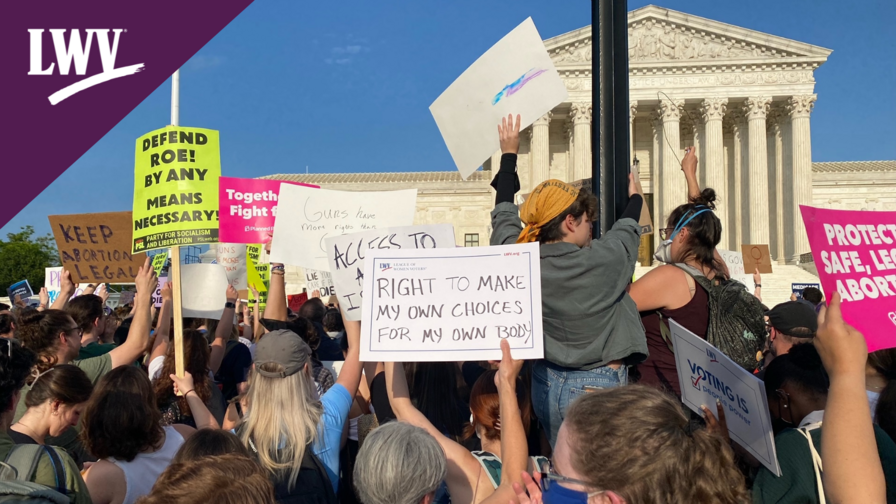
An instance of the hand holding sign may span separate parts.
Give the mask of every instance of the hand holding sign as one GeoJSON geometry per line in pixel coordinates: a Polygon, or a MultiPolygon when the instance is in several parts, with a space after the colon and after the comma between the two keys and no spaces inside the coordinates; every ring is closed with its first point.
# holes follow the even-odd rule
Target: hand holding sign
{"type": "Polygon", "coordinates": [[[831,299],[823,322],[819,327],[814,340],[814,344],[830,377],[854,374],[864,374],[865,366],[867,359],[867,345],[862,334],[844,321],[841,309],[841,295],[835,292],[831,299]]]}
{"type": "Polygon", "coordinates": [[[39,294],[39,298],[40,302],[39,307],[42,309],[46,309],[49,305],[49,293],[46,287],[42,287],[39,294]]]}

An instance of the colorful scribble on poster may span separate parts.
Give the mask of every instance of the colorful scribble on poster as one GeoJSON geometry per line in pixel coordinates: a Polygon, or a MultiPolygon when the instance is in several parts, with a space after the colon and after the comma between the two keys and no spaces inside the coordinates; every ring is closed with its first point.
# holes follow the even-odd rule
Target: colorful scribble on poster
{"type": "Polygon", "coordinates": [[[492,102],[492,105],[496,105],[502,98],[510,96],[522,89],[525,84],[548,71],[544,69],[531,69],[518,79],[512,83],[506,86],[497,94],[495,96],[492,102]]]}

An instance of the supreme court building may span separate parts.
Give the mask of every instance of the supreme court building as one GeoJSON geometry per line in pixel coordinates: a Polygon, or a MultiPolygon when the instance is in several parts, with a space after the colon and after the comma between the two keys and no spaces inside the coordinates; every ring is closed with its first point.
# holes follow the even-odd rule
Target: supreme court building
{"type": "MultiPolygon", "coordinates": [[[[809,248],[798,205],[861,210],[896,210],[896,161],[813,163],[811,152],[811,120],[813,106],[819,98],[815,93],[815,70],[825,63],[832,50],[651,5],[628,13],[632,153],[640,164],[642,182],[656,228],[661,228],[671,210],[686,201],[686,182],[679,165],[686,146],[695,145],[699,159],[698,175],[702,187],[713,187],[718,194],[717,213],[723,223],[722,249],[739,250],[741,244],[769,244],[772,258],[781,264],[794,264],[809,248]]],[[[569,100],[532,124],[522,135],[518,165],[523,194],[545,179],[577,180],[591,176],[592,80],[592,32],[590,26],[549,39],[544,43],[569,91],[569,100]]],[[[418,189],[416,224],[453,223],[458,244],[469,246],[488,245],[494,193],[489,185],[500,158],[499,151],[465,182],[456,170],[439,172],[324,174],[279,174],[265,177],[316,184],[325,188],[352,191],[418,189]]],[[[642,265],[649,265],[655,243],[653,236],[642,239],[642,265]]]]}

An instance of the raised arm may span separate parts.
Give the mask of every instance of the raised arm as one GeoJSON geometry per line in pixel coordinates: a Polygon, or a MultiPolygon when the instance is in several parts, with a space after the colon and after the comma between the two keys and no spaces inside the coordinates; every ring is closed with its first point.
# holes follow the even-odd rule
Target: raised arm
{"type": "Polygon", "coordinates": [[[358,389],[363,369],[363,365],[360,361],[360,339],[361,325],[360,321],[345,321],[345,332],[349,347],[346,355],[345,360],[337,379],[336,383],[343,386],[353,398],[358,389]]]}
{"type": "Polygon", "coordinates": [[[152,308],[152,294],[157,286],[158,280],[153,270],[149,257],[139,270],[135,279],[137,290],[134,301],[135,310],[132,322],[125,343],[109,352],[113,368],[125,365],[131,365],[146,351],[150,336],[152,320],[151,314],[152,308]]]}
{"type": "Polygon", "coordinates": [[[502,153],[500,166],[491,184],[496,191],[495,202],[496,206],[492,214],[492,221],[493,231],[490,242],[491,245],[497,245],[514,243],[522,230],[519,217],[518,210],[514,204],[514,197],[521,187],[516,169],[519,146],[519,131],[521,117],[517,115],[515,123],[512,116],[502,119],[502,124],[498,126],[499,139],[502,153]]]}
{"type": "Polygon", "coordinates": [[[254,299],[253,302],[253,311],[254,315],[253,326],[253,333],[254,341],[256,342],[267,332],[261,322],[263,315],[260,308],[259,292],[255,289],[254,285],[249,285],[249,288],[253,294],[254,299]]]}
{"type": "Polygon", "coordinates": [[[216,429],[220,429],[220,426],[209,410],[205,403],[194,389],[194,380],[190,373],[185,371],[185,377],[179,378],[173,374],[169,375],[174,383],[174,390],[176,395],[183,395],[186,399],[188,404],[197,429],[207,428],[216,429]]]}
{"type": "Polygon", "coordinates": [[[759,271],[758,266],[753,273],[754,287],[754,295],[761,303],[762,301],[761,291],[762,287],[761,280],[761,275],[759,271]]]}
{"type": "Polygon", "coordinates": [[[229,340],[233,327],[233,321],[238,293],[232,285],[228,285],[226,291],[226,303],[220,320],[216,328],[215,337],[210,347],[209,364],[209,369],[216,374],[223,360],[227,341],[229,340]]]}
{"type": "Polygon", "coordinates": [[[483,504],[503,504],[513,501],[515,496],[513,484],[523,485],[522,475],[528,468],[528,444],[519,406],[517,399],[516,386],[519,373],[524,362],[512,359],[510,348],[507,340],[501,340],[502,358],[496,378],[496,383],[499,395],[501,428],[501,448],[502,471],[501,484],[489,498],[484,500],[483,504]]]}
{"type": "Polygon", "coordinates": [[[66,307],[70,298],[75,292],[75,286],[71,277],[71,273],[67,270],[63,270],[60,276],[60,293],[50,307],[51,309],[62,310],[66,307]]]}
{"type": "Polygon", "coordinates": [[[149,362],[158,357],[163,357],[167,355],[170,339],[170,329],[172,320],[173,308],[173,301],[172,282],[167,281],[161,290],[162,304],[159,313],[158,321],[155,332],[155,336],[149,362]]]}
{"type": "Polygon", "coordinates": [[[841,301],[839,293],[834,292],[824,322],[819,328],[814,342],[830,379],[830,383],[822,431],[822,446],[823,484],[828,501],[835,504],[886,503],[886,483],[878,450],[865,388],[865,365],[867,358],[867,346],[862,334],[844,322],[840,307],[841,301]]]}
{"type": "Polygon", "coordinates": [[[701,191],[697,177],[697,170],[698,160],[696,156],[695,147],[691,146],[686,149],[686,153],[681,162],[682,170],[686,178],[688,191],[688,200],[699,197],[701,193],[701,191]]]}
{"type": "Polygon", "coordinates": [[[410,399],[403,363],[386,362],[385,368],[388,396],[393,410],[399,420],[422,428],[435,438],[445,453],[448,463],[447,486],[453,502],[476,503],[491,495],[493,490],[488,482],[487,476],[480,474],[481,468],[479,463],[466,448],[445,436],[413,405],[410,399]],[[485,484],[480,484],[484,478],[485,484]]]}

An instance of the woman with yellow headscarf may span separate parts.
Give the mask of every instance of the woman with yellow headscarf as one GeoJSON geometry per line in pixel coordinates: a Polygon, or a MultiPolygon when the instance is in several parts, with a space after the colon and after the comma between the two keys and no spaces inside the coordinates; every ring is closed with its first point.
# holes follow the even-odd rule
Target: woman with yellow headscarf
{"type": "Polygon", "coordinates": [[[646,338],[637,307],[625,290],[632,280],[640,242],[640,228],[638,221],[643,203],[639,183],[630,176],[629,192],[630,202],[619,220],[601,239],[592,239],[592,224],[597,216],[597,200],[594,195],[559,180],[549,180],[538,183],[520,207],[514,204],[514,195],[520,188],[516,165],[519,142],[520,117],[509,116],[498,127],[502,152],[500,169],[491,184],[496,189],[496,205],[492,215],[491,245],[533,242],[540,242],[545,359],[533,365],[532,398],[536,413],[553,445],[568,406],[577,396],[591,390],[626,385],[628,380],[627,366],[642,362],[647,356],[646,338]]]}

